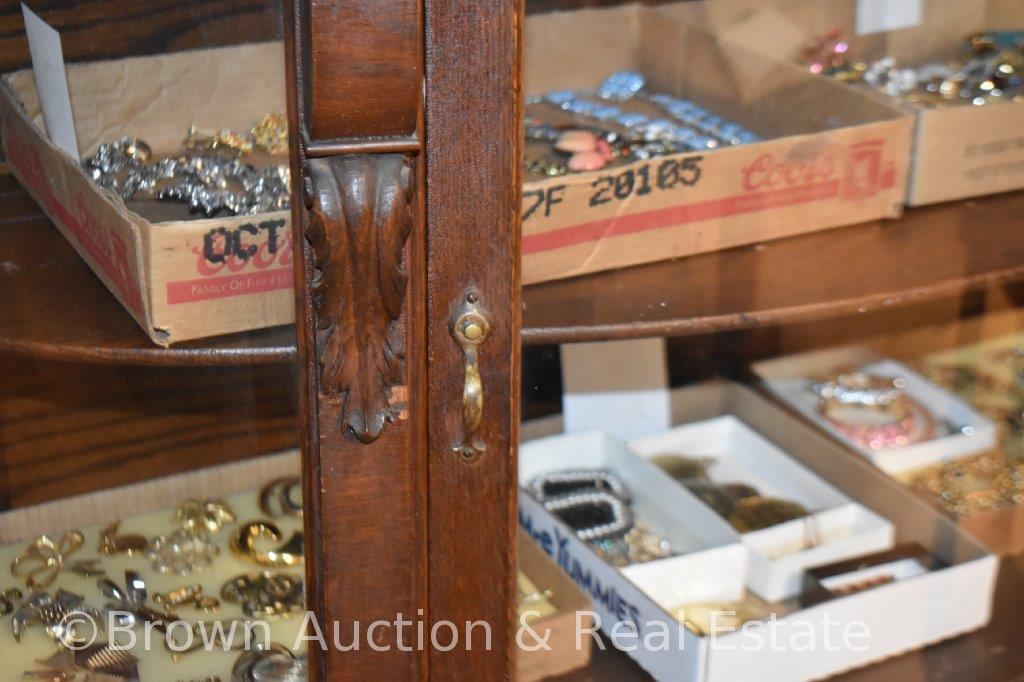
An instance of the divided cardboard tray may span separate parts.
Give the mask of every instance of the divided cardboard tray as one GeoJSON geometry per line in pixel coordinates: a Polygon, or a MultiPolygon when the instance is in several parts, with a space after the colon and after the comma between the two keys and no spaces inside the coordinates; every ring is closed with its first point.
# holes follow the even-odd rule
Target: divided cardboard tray
{"type": "MultiPolygon", "coordinates": [[[[870,461],[897,480],[906,483],[923,467],[1000,448],[998,427],[959,396],[929,381],[900,362],[882,359],[866,347],[848,346],[798,354],[759,362],[752,367],[768,392],[870,461]],[[861,448],[845,439],[817,411],[816,396],[808,389],[813,381],[855,367],[883,376],[900,376],[905,378],[910,395],[928,408],[942,429],[938,437],[905,447],[876,450],[861,448]]],[[[1020,504],[1005,508],[952,517],[959,528],[1001,556],[1024,552],[1024,509],[1020,504]]],[[[981,346],[969,346],[928,357],[953,358],[976,357],[981,346]]],[[[1017,348],[1018,336],[1012,335],[983,344],[987,349],[1017,348]]],[[[1008,368],[996,366],[987,371],[1006,372],[1008,368]]]]}
{"type": "MultiPolygon", "coordinates": [[[[553,436],[523,443],[520,452],[520,524],[592,598],[601,629],[657,680],[706,681],[820,679],[984,626],[989,620],[998,560],[932,507],[864,460],[853,456],[840,444],[747,388],[727,382],[712,382],[672,392],[673,418],[679,427],[625,444],[598,432],[553,436]],[[539,473],[582,467],[606,467],[618,475],[631,493],[633,517],[669,541],[674,556],[618,569],[605,562],[560,519],[546,510],[525,487],[539,473]],[[646,458],[668,452],[705,459],[711,480],[748,483],[767,494],[800,501],[811,516],[743,535],[646,458]],[[936,563],[930,571],[914,560],[892,561],[899,580],[804,607],[797,598],[809,569],[871,555],[910,543],[922,546],[936,563]],[[676,610],[685,604],[730,602],[741,598],[746,590],[778,615],[710,636],[700,636],[676,622],[676,610]],[[849,626],[866,634],[853,645],[836,644],[849,626]],[[785,646],[796,631],[815,640],[812,646],[785,646]],[[806,543],[809,524],[814,526],[814,542],[806,543]],[[956,593],[957,599],[935,598],[956,593]]],[[[837,579],[831,575],[821,582],[826,588],[837,579]]],[[[854,570],[854,578],[871,573],[854,570]]]]}
{"type": "MultiPolygon", "coordinates": [[[[523,282],[532,283],[710,251],[897,215],[903,202],[910,145],[911,119],[891,106],[728,43],[716,41],[683,21],[678,3],[657,8],[629,5],[608,9],[549,13],[527,17],[524,42],[525,92],[529,95],[561,88],[593,88],[614,71],[632,69],[647,73],[651,89],[687,98],[756,132],[764,141],[700,154],[681,154],[558,178],[525,177],[523,200],[523,282]]],[[[0,93],[4,148],[13,172],[84,259],[157,345],[289,323],[294,319],[289,213],[190,220],[184,211],[131,211],[118,196],[98,189],[70,156],[59,150],[46,137],[31,69],[5,75],[0,93]]],[[[246,130],[268,113],[284,111],[284,61],[280,42],[68,65],[68,78],[80,154],[88,157],[101,143],[126,135],[142,138],[159,154],[177,150],[190,123],[204,128],[246,130]]]]}

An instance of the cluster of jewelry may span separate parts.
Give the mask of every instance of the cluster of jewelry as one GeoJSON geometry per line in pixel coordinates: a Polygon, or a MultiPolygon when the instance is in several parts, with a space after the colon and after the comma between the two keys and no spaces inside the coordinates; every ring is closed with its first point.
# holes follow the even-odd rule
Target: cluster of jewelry
{"type": "MultiPolygon", "coordinates": [[[[227,543],[236,559],[256,569],[233,576],[223,583],[217,597],[206,593],[201,583],[191,582],[163,592],[150,593],[143,573],[184,576],[203,571],[213,565],[221,551],[218,535],[236,523],[236,515],[227,502],[217,499],[187,499],[172,514],[173,530],[155,538],[120,532],[120,522],[113,522],[98,532],[95,558],[78,558],[88,541],[85,532],[70,530],[58,538],[42,535],[27,546],[11,563],[10,573],[23,586],[0,589],[0,617],[10,615],[13,638],[20,642],[29,629],[40,627],[58,647],[53,656],[38,661],[39,668],[25,672],[26,678],[61,680],[81,679],[108,682],[139,681],[139,660],[129,649],[103,637],[105,623],[114,622],[121,628],[152,627],[166,636],[165,646],[173,661],[202,649],[209,638],[227,637],[254,619],[270,621],[290,618],[305,611],[303,576],[274,569],[294,568],[303,564],[302,531],[295,531],[288,539],[272,519],[302,516],[301,487],[297,476],[270,480],[258,495],[258,506],[266,517],[243,523],[232,529],[227,543]],[[143,570],[125,569],[123,583],[109,577],[105,565],[108,557],[140,558],[143,570]],[[94,599],[62,587],[64,573],[96,579],[94,599]],[[241,616],[209,621],[205,615],[185,620],[177,614],[185,608],[197,614],[216,614],[224,604],[241,612],[241,616]]],[[[235,663],[231,682],[262,681],[282,682],[305,679],[307,660],[278,645],[270,643],[241,652],[235,663]]],[[[239,643],[224,642],[223,650],[237,649],[239,643]]],[[[217,676],[207,676],[203,682],[221,682],[217,676]]]]}
{"type": "Polygon", "coordinates": [[[624,483],[610,470],[598,468],[558,470],[539,475],[528,483],[528,490],[548,511],[559,518],[575,531],[578,538],[589,543],[604,560],[616,567],[623,567],[672,556],[673,552],[668,541],[634,519],[630,494],[624,483]]]}
{"type": "Polygon", "coordinates": [[[1024,350],[1014,348],[985,354],[976,362],[950,363],[923,362],[921,370],[926,377],[962,398],[998,426],[998,448],[982,453],[949,461],[916,471],[910,480],[910,485],[926,493],[949,511],[958,515],[969,515],[981,512],[1002,510],[1024,503],[1024,350]],[[994,371],[984,369],[987,363],[994,371]]]}
{"type": "Polygon", "coordinates": [[[127,137],[100,145],[94,154],[83,161],[83,167],[99,186],[117,193],[123,200],[154,199],[185,203],[191,211],[209,217],[225,212],[231,215],[251,215],[288,209],[290,202],[290,172],[287,164],[257,166],[242,160],[257,149],[271,155],[279,155],[287,149],[287,123],[281,115],[268,115],[245,135],[226,130],[208,132],[190,126],[180,153],[154,160],[152,150],[143,140],[127,137]]]}
{"type": "Polygon", "coordinates": [[[739,533],[751,532],[804,517],[811,518],[807,509],[802,505],[794,501],[762,495],[754,486],[736,482],[714,482],[708,474],[710,460],[689,457],[673,453],[652,456],[651,461],[692,493],[729,523],[739,533]]]}
{"type": "Polygon", "coordinates": [[[761,138],[742,126],[718,116],[688,100],[661,93],[647,92],[645,75],[633,72],[620,72],[612,75],[595,90],[559,90],[528,98],[525,131],[528,149],[525,168],[528,173],[552,176],[603,169],[611,163],[645,159],[680,152],[704,151],[754,142],[761,138]]]}
{"type": "Polygon", "coordinates": [[[812,73],[827,75],[845,82],[863,83],[879,90],[890,96],[926,106],[941,106],[960,103],[977,105],[1006,101],[1024,101],[1024,31],[1008,31],[980,33],[969,36],[964,42],[957,56],[946,62],[933,62],[913,67],[899,64],[895,58],[889,56],[870,62],[853,59],[850,55],[850,46],[839,31],[830,31],[803,50],[802,59],[812,73]]]}
{"type": "Polygon", "coordinates": [[[811,384],[811,389],[819,399],[818,409],[823,419],[847,439],[859,447],[875,450],[905,446],[935,437],[940,428],[927,408],[907,393],[905,380],[900,377],[875,376],[861,371],[843,372],[826,381],[811,384]]]}

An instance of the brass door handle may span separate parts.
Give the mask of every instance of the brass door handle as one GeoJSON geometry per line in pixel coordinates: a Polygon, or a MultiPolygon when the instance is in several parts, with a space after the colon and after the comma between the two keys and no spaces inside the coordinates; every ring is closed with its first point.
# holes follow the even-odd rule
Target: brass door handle
{"type": "Polygon", "coordinates": [[[464,433],[461,441],[452,446],[456,453],[466,460],[474,460],[485,451],[485,445],[477,439],[476,434],[482,420],[483,408],[483,389],[479,365],[479,349],[489,332],[490,324],[479,298],[479,294],[474,288],[465,294],[463,303],[457,308],[453,316],[451,326],[451,334],[463,351],[465,363],[462,403],[464,433]]]}

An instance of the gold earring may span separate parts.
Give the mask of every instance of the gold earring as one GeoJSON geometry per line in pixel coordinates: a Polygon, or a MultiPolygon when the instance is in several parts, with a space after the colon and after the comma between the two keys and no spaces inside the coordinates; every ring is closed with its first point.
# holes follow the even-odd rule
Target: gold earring
{"type": "Polygon", "coordinates": [[[277,525],[269,521],[258,520],[243,524],[231,537],[230,548],[240,558],[262,566],[271,567],[288,567],[303,564],[303,536],[301,532],[294,532],[289,540],[273,549],[259,551],[255,546],[257,541],[262,538],[277,542],[281,541],[284,535],[277,525]]]}

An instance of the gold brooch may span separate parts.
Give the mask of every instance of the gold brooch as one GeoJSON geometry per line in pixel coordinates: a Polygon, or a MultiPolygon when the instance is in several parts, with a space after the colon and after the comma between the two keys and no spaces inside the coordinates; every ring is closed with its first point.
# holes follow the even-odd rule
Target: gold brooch
{"type": "Polygon", "coordinates": [[[105,555],[127,554],[131,555],[143,553],[149,548],[149,540],[140,534],[118,534],[120,521],[114,521],[101,531],[98,551],[105,555]]]}
{"type": "Polygon", "coordinates": [[[175,512],[173,520],[178,526],[187,531],[204,531],[212,533],[217,533],[225,526],[233,523],[236,519],[233,511],[225,501],[217,499],[190,499],[179,506],[175,512]]]}
{"type": "Polygon", "coordinates": [[[272,518],[284,516],[302,516],[301,480],[297,477],[282,477],[271,480],[263,487],[259,496],[259,506],[266,515],[272,518]]]}
{"type": "Polygon", "coordinates": [[[173,608],[181,606],[190,606],[204,612],[209,612],[215,610],[219,607],[219,602],[216,598],[204,594],[201,584],[191,584],[167,592],[154,594],[152,600],[161,606],[167,608],[173,608]]]}
{"type": "Polygon", "coordinates": [[[84,542],[84,536],[79,530],[68,531],[57,541],[44,534],[27,547],[25,551],[11,563],[11,573],[16,577],[23,578],[27,587],[31,589],[45,588],[52,584],[60,572],[66,568],[80,575],[87,576],[103,575],[104,571],[98,567],[96,559],[92,559],[69,562],[68,558],[79,550],[84,542]]]}
{"type": "Polygon", "coordinates": [[[255,145],[272,155],[282,155],[288,151],[288,127],[286,118],[280,114],[267,114],[250,132],[255,145]]]}

